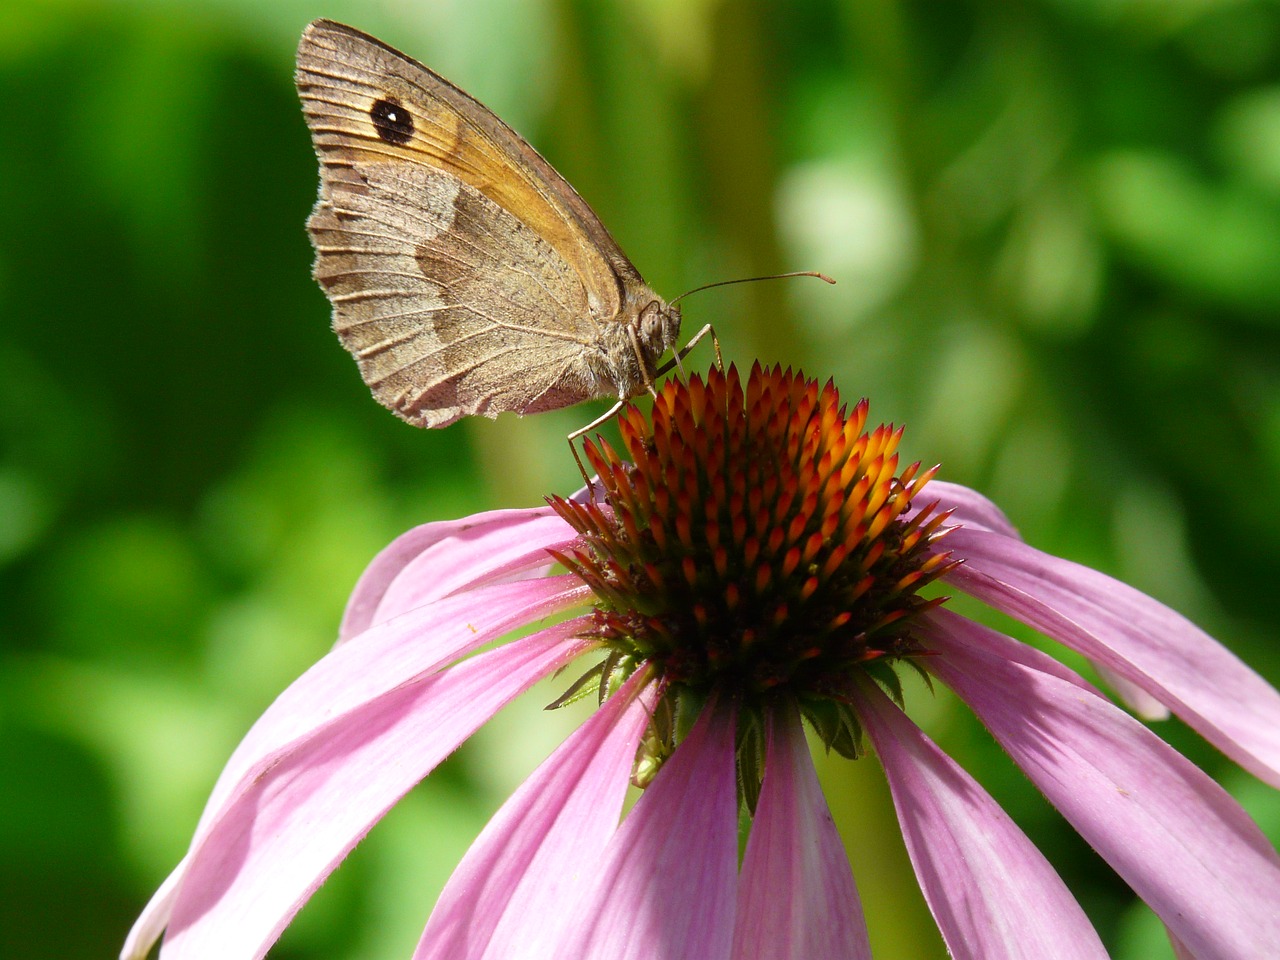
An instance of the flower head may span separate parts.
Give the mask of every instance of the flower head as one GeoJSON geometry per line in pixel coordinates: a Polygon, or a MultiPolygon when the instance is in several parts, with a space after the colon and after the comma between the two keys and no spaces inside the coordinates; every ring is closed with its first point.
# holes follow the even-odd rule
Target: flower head
{"type": "MultiPolygon", "coordinates": [[[[586,445],[603,496],[583,503],[554,498],[553,507],[581,536],[572,549],[554,554],[596,594],[594,635],[611,654],[599,668],[605,691],[643,664],[662,691],[654,746],[669,754],[676,732],[666,721],[697,710],[713,692],[736,703],[743,740],[764,730],[765,717],[784,704],[798,705],[828,746],[855,757],[857,722],[850,693],[857,677],[868,673],[892,679],[891,664],[925,653],[912,631],[916,617],[939,601],[922,599],[918,591],[949,568],[949,554],[933,548],[943,517],[930,507],[910,513],[913,498],[933,474],[913,464],[898,472],[899,431],[883,425],[866,432],[867,402],[846,413],[835,389],[788,373],[752,376],[745,393],[733,368],[726,375],[665,388],[655,403],[650,423],[634,406],[621,421],[626,460],[606,446],[586,445]]],[[[752,807],[759,782],[758,768],[741,771],[752,807]]],[[[739,751],[744,764],[753,761],[758,743],[739,751]]]]}
{"type": "Polygon", "coordinates": [[[1264,781],[1280,786],[1280,694],[1176,612],[1102,574],[1029,548],[996,507],[975,493],[898,462],[899,430],[866,427],[866,402],[846,410],[833,387],[757,366],[743,386],[734,371],[664,385],[649,420],[632,407],[621,420],[625,458],[603,444],[586,449],[599,478],[581,498],[418,527],[395,542],[372,563],[349,602],[340,645],[279,697],[234,753],[215,789],[187,856],[145,910],[124,953],[141,957],[167,925],[163,957],[261,957],[306,898],[389,807],[497,710],[539,679],[589,657],[562,701],[594,691],[602,705],[512,796],[466,854],[429,919],[415,958],[853,958],[871,956],[854,879],[817,783],[803,722],[830,748],[854,758],[870,746],[883,766],[922,890],[954,957],[1105,957],[1099,938],[1051,866],[980,786],[906,717],[897,669],[905,666],[951,687],[1065,817],[1164,921],[1178,947],[1195,958],[1268,956],[1280,952],[1280,857],[1238,805],[1207,776],[1059,661],[946,609],[934,583],[966,592],[1091,658],[1127,695],[1163,705],[1264,781]],[[576,607],[584,613],[488,651],[475,652],[515,628],[576,607]],[[633,810],[621,817],[628,780],[645,787],[633,810]],[[749,812],[750,834],[739,858],[738,823],[749,812]],[[551,556],[570,572],[548,575],[551,556]]]}

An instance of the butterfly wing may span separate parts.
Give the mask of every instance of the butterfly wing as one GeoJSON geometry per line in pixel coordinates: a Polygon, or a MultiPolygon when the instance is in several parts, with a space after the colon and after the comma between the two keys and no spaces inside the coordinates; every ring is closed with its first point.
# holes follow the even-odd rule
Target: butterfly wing
{"type": "Polygon", "coordinates": [[[376,398],[408,421],[424,426],[442,426],[466,415],[546,410],[617,391],[598,361],[602,330],[619,322],[641,279],[586,203],[527,143],[483,106],[422,65],[353,28],[320,19],[307,28],[299,45],[297,83],[321,167],[320,197],[309,223],[317,254],[315,274],[334,306],[334,328],[353,355],[376,398]]]}

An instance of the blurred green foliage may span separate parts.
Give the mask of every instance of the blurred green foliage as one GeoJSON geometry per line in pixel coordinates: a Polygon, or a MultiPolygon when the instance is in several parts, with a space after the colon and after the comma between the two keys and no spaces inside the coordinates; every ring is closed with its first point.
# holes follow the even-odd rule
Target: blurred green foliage
{"type": "MultiPolygon", "coordinates": [[[[1121,576],[1194,617],[1276,683],[1275,613],[1280,487],[1280,7],[1260,0],[916,0],[642,0],[421,0],[412,3],[9,0],[0,12],[0,85],[6,107],[0,175],[0,669],[0,931],[9,957],[113,955],[135,913],[182,852],[210,784],[238,737],[280,689],[328,649],[348,588],[373,553],[408,525],[572,490],[576,477],[562,438],[588,410],[415,432],[375,405],[331,333],[302,224],[315,197],[316,167],[290,80],[296,35],[312,16],[343,18],[438,68],[524,132],[592,203],[651,283],[669,296],[706,281],[805,267],[834,274],[838,287],[797,280],[707,292],[685,304],[689,326],[713,320],[729,360],[796,363],[908,428],[907,451],[1000,501],[1033,543],[1121,576]]],[[[490,812],[563,733],[567,722],[531,706],[499,721],[394,812],[315,898],[272,956],[407,958],[438,887],[490,812]]],[[[1004,802],[1069,881],[1118,958],[1160,956],[1160,928],[948,696],[912,692],[913,713],[1004,802]]],[[[943,957],[903,854],[874,761],[823,767],[864,897],[878,958],[943,957]]],[[[1275,839],[1280,833],[1279,802],[1174,722],[1159,730],[1238,793],[1275,839]]]]}

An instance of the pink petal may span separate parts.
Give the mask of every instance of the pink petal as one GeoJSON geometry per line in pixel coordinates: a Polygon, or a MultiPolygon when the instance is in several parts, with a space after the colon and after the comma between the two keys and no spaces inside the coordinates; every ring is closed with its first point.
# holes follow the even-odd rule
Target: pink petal
{"type": "Polygon", "coordinates": [[[1198,960],[1195,956],[1170,932],[1166,928],[1171,946],[1173,950],[1176,960],[1198,960]]]}
{"type": "Polygon", "coordinates": [[[963,590],[1033,626],[1147,691],[1232,759],[1269,784],[1280,787],[1280,694],[1223,646],[1180,615],[1142,593],[1092,569],[1042,553],[1015,539],[960,527],[948,535],[944,545],[966,561],[945,578],[963,590]]]}
{"type": "Polygon", "coordinates": [[[821,960],[825,958],[870,959],[871,951],[861,905],[844,847],[825,802],[798,714],[771,718],[767,761],[763,783],[743,862],[738,890],[733,960],[821,960]]]}
{"type": "Polygon", "coordinates": [[[545,943],[523,952],[521,959],[572,960],[654,960],[658,958],[728,960],[732,943],[737,867],[737,800],[734,755],[734,721],[730,710],[707,705],[691,732],[668,759],[616,833],[599,859],[585,899],[577,904],[558,944],[547,950],[545,943]]]}
{"type": "Polygon", "coordinates": [[[946,611],[935,611],[921,621],[922,634],[938,655],[928,659],[929,668],[966,701],[1019,766],[1077,830],[1155,912],[1198,959],[1280,956],[1280,859],[1255,824],[1224,790],[1135,719],[1109,702],[1059,678],[1013,662],[1008,653],[1021,644],[946,611]]]}
{"type": "Polygon", "coordinates": [[[565,665],[583,646],[572,635],[581,625],[569,622],[477,656],[449,670],[409,681],[296,745],[243,786],[190,853],[162,952],[163,958],[261,958],[299,908],[355,844],[386,811],[499,708],[542,677],[565,665]]]}
{"type": "Polygon", "coordinates": [[[638,673],[527,779],[490,822],[455,871],[437,903],[415,954],[415,960],[452,960],[459,957],[504,959],[517,956],[536,935],[554,943],[558,938],[553,926],[564,913],[564,905],[576,898],[582,876],[595,873],[583,867],[593,863],[617,828],[639,740],[648,722],[652,703],[635,695],[643,677],[638,673]]]}
{"type": "Polygon", "coordinates": [[[502,510],[474,515],[460,520],[425,523],[401,535],[379,553],[362,574],[348,602],[339,633],[340,642],[360,633],[377,620],[384,620],[419,605],[469,587],[550,565],[545,548],[563,545],[575,537],[573,530],[548,507],[523,510],[502,510]]]}
{"type": "Polygon", "coordinates": [[[1019,533],[1002,511],[992,502],[972,489],[960,485],[939,480],[931,480],[915,498],[908,516],[914,515],[920,509],[936,501],[935,514],[950,510],[952,522],[968,528],[978,528],[1016,538],[1019,533]]]}
{"type": "MultiPolygon", "coordinates": [[[[994,504],[973,490],[957,485],[935,480],[928,485],[927,492],[920,497],[920,504],[931,502],[930,495],[935,495],[938,502],[937,510],[950,510],[952,522],[967,528],[978,528],[1020,539],[1018,532],[994,504]]],[[[1169,710],[1144,690],[1098,663],[1093,663],[1096,669],[1113,692],[1140,717],[1147,720],[1163,720],[1169,717],[1169,710]]]]}
{"type": "Polygon", "coordinates": [[[1114,672],[1103,664],[1090,661],[1104,683],[1129,710],[1141,719],[1150,722],[1167,720],[1171,715],[1169,709],[1142,688],[1114,672]]]}
{"type": "Polygon", "coordinates": [[[952,956],[958,960],[1078,958],[1107,958],[1107,954],[1085,914],[1046,859],[982,787],[920,731],[878,688],[870,686],[858,693],[859,714],[883,764],[902,828],[904,839],[926,899],[952,956]]]}
{"type": "Polygon", "coordinates": [[[215,817],[236,785],[253,779],[301,740],[305,740],[321,727],[338,722],[390,691],[440,668],[519,627],[582,602],[590,593],[576,578],[568,576],[480,587],[464,594],[448,597],[383,623],[330,652],[287,688],[255,723],[235,751],[219,777],[198,826],[193,845],[200,840],[201,830],[215,817]]]}
{"type": "MultiPolygon", "coordinates": [[[[482,587],[466,595],[443,600],[370,630],[355,642],[334,649],[283,692],[254,725],[225,765],[206,805],[192,841],[193,849],[223,812],[238,788],[244,789],[318,729],[337,722],[399,686],[415,680],[523,624],[580,602],[587,593],[572,577],[482,587]]],[[[185,869],[185,859],[146,906],[125,943],[129,955],[144,956],[168,921],[174,889],[185,869]]]]}
{"type": "Polygon", "coordinates": [[[120,960],[146,960],[153,946],[160,938],[171,914],[179,884],[186,870],[188,858],[184,857],[155,892],[128,934],[120,955],[120,960]]]}

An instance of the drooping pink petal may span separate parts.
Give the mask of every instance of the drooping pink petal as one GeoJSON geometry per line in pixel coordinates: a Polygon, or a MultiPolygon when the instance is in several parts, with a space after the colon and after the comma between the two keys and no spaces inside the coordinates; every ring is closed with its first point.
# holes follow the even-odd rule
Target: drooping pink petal
{"type": "Polygon", "coordinates": [[[1135,715],[1144,720],[1151,722],[1167,720],[1172,713],[1169,709],[1145,690],[1121,676],[1103,664],[1090,661],[1104,683],[1135,715]]]}
{"type": "Polygon", "coordinates": [[[154,945],[160,938],[171,914],[179,884],[186,870],[187,858],[184,857],[155,892],[129,932],[120,954],[120,960],[145,960],[154,945]]]}
{"type": "Polygon", "coordinates": [[[240,790],[190,853],[174,906],[161,956],[167,960],[261,958],[302,904],[366,832],[417,782],[500,708],[539,679],[561,667],[581,651],[583,642],[572,638],[579,625],[570,622],[481,654],[451,669],[404,684],[306,739],[240,790]]]}
{"type": "MultiPolygon", "coordinates": [[[[940,481],[931,481],[925,494],[920,497],[920,504],[931,502],[930,494],[935,495],[938,502],[937,510],[950,509],[952,522],[968,528],[978,528],[1020,539],[1019,534],[997,506],[977,492],[965,487],[940,481]]],[[[1140,717],[1150,721],[1167,719],[1170,713],[1166,707],[1139,686],[1116,674],[1103,664],[1093,663],[1095,668],[1111,690],[1140,717]]]]}
{"type": "Polygon", "coordinates": [[[691,732],[668,759],[592,867],[597,876],[586,886],[587,896],[576,904],[555,945],[539,942],[522,952],[521,960],[652,960],[656,958],[728,960],[732,943],[737,867],[737,801],[734,755],[734,718],[731,710],[707,704],[691,732]]]}
{"type": "MultiPolygon", "coordinates": [[[[412,682],[525,623],[570,607],[583,599],[585,589],[568,577],[482,587],[464,596],[448,598],[371,629],[354,642],[334,649],[285,690],[250,729],[220,774],[191,841],[194,848],[237,793],[318,729],[358,713],[367,703],[404,684],[412,682]]],[[[168,921],[173,901],[162,893],[172,893],[186,868],[183,860],[144,909],[127,939],[126,956],[144,956],[168,921]]]]}
{"type": "Polygon", "coordinates": [[[935,654],[927,666],[968,704],[1016,762],[1063,815],[1152,909],[1198,960],[1280,956],[1280,858],[1252,820],[1220,786],[1123,710],[1075,685],[1015,662],[1007,654],[1021,644],[946,611],[936,610],[920,622],[922,635],[935,654]]]}
{"type": "Polygon", "coordinates": [[[501,579],[521,571],[534,571],[551,564],[545,548],[562,546],[574,536],[573,530],[548,507],[531,509],[490,511],[454,521],[432,522],[415,527],[395,539],[373,559],[360,578],[349,599],[339,631],[340,643],[362,632],[375,622],[388,619],[422,604],[472,586],[501,579]]]}
{"type": "Polygon", "coordinates": [[[827,807],[798,715],[794,711],[788,716],[772,716],[765,773],[739,880],[732,960],[870,960],[871,951],[861,905],[845,849],[827,807]]]}
{"type": "Polygon", "coordinates": [[[274,763],[277,755],[290,749],[296,740],[311,736],[315,730],[361,708],[391,690],[441,668],[518,627],[566,609],[586,599],[587,590],[569,576],[480,587],[465,594],[448,597],[375,626],[351,642],[334,649],[290,685],[265,711],[240,743],[220,775],[198,825],[193,845],[239,783],[257,776],[260,769],[274,763]]]}
{"type": "Polygon", "coordinates": [[[1017,540],[978,530],[959,528],[946,537],[945,547],[966,561],[946,576],[947,582],[1046,633],[1150,693],[1233,760],[1273,786],[1280,787],[1280,694],[1223,646],[1180,615],[1146,595],[1095,570],[1043,553],[1017,540]]]}
{"type": "Polygon", "coordinates": [[[869,685],[858,693],[859,714],[885,769],[907,848],[923,891],[952,957],[958,960],[1020,960],[1104,960],[1108,956],[1090,922],[1047,860],[982,787],[929,739],[879,689],[869,685]]]}
{"type": "Polygon", "coordinates": [[[935,514],[951,510],[951,522],[970,528],[978,528],[1016,538],[1020,535],[1001,510],[992,502],[974,490],[961,485],[934,479],[914,498],[908,517],[912,516],[924,507],[936,501],[935,514]]]}
{"type": "MultiPolygon", "coordinates": [[[[950,510],[950,523],[972,529],[977,528],[1019,539],[1019,533],[995,504],[972,489],[943,481],[933,480],[919,497],[912,514],[925,505],[937,502],[936,511],[950,510]]],[[[1139,716],[1147,720],[1160,720],[1169,718],[1169,710],[1139,686],[1117,675],[1100,662],[1093,664],[1113,692],[1139,716]]]]}
{"type": "Polygon", "coordinates": [[[439,898],[414,955],[415,960],[454,960],[458,958],[502,960],[519,956],[535,935],[554,943],[559,937],[553,926],[564,917],[565,905],[578,898],[583,875],[594,875],[596,858],[618,826],[631,768],[653,699],[635,696],[643,675],[637,674],[561,745],[518,789],[493,818],[460,863],[439,898]]]}
{"type": "Polygon", "coordinates": [[[1166,930],[1176,960],[1198,960],[1178,939],[1171,931],[1166,930]]]}

